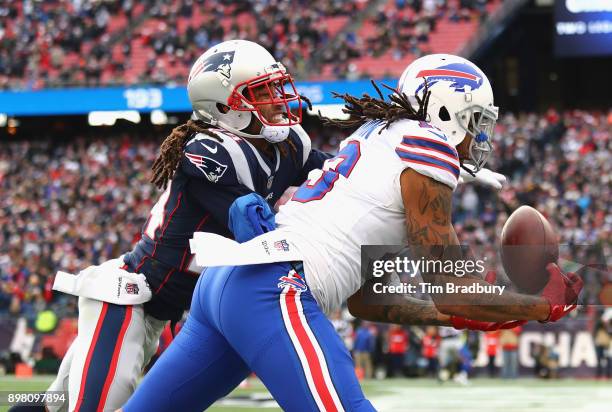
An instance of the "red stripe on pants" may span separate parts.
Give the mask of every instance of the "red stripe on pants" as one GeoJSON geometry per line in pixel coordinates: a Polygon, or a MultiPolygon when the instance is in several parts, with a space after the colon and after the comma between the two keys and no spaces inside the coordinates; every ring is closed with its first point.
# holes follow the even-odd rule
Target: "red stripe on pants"
{"type": "Polygon", "coordinates": [[[79,393],[78,402],[75,408],[74,412],[78,412],[82,404],[83,400],[85,385],[88,373],[91,360],[100,332],[108,307],[108,303],[103,302],[101,312],[99,316],[95,331],[89,348],[84,367],[83,372],[81,379],[81,383],[79,393]]]}
{"type": "Polygon", "coordinates": [[[295,289],[290,288],[285,297],[287,309],[289,315],[290,323],[298,340],[302,350],[306,357],[310,371],[303,371],[311,374],[317,391],[325,407],[325,411],[336,412],[337,409],[323,375],[322,367],[313,344],[310,339],[299,316],[296,300],[300,298],[296,293],[295,289]]]}
{"type": "Polygon", "coordinates": [[[114,379],[115,374],[117,366],[118,359],[126,332],[131,320],[133,307],[131,306],[126,306],[126,312],[114,350],[109,371],[107,375],[100,399],[99,404],[97,411],[102,412],[104,408],[110,387],[114,379]]]}

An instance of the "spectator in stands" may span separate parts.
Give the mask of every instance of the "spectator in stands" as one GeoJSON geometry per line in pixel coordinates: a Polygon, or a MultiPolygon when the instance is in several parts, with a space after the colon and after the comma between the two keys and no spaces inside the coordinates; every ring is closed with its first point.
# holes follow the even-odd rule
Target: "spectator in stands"
{"type": "Polygon", "coordinates": [[[409,341],[408,332],[400,325],[391,325],[387,333],[388,372],[388,376],[392,377],[403,376],[404,358],[408,349],[409,341]]]}
{"type": "Polygon", "coordinates": [[[33,321],[37,312],[50,305],[57,305],[60,317],[66,314],[66,308],[71,308],[74,315],[75,305],[68,306],[66,299],[52,295],[50,289],[55,272],[61,267],[71,270],[97,263],[130,248],[146,217],[146,208],[151,206],[151,187],[148,181],[148,170],[155,155],[156,142],[139,137],[130,142],[120,137],[103,141],[81,139],[58,145],[53,140],[16,142],[0,145],[0,185],[5,196],[0,199],[0,272],[0,294],[5,297],[1,300],[9,303],[9,310],[16,315],[24,314],[33,321]],[[121,228],[112,223],[119,220],[126,222],[121,228]]]}
{"type": "Polygon", "coordinates": [[[335,330],[341,338],[349,351],[353,350],[353,328],[350,319],[352,319],[348,311],[338,310],[331,314],[330,320],[335,330]]]}
{"type": "MultiPolygon", "coordinates": [[[[38,311],[49,307],[62,319],[76,314],[75,299],[50,292],[53,277],[58,269],[74,271],[116,256],[123,250],[131,249],[152,205],[149,169],[159,144],[145,132],[131,131],[129,136],[115,129],[86,136],[63,133],[59,139],[37,135],[28,136],[29,140],[5,139],[0,141],[0,235],[0,312],[18,317],[23,315],[33,320],[38,311]],[[120,227],[113,225],[116,221],[126,222],[120,227]]],[[[612,255],[609,240],[612,223],[612,193],[610,189],[612,112],[568,111],[560,114],[552,110],[542,114],[503,115],[498,122],[494,156],[490,159],[491,169],[501,171],[509,177],[508,186],[498,195],[478,187],[458,186],[456,195],[454,217],[455,227],[462,242],[483,246],[486,253],[493,253],[491,239],[496,239],[509,213],[521,204],[530,204],[545,214],[558,229],[561,244],[594,245],[579,249],[581,257],[561,256],[567,260],[604,262],[603,257],[612,255]],[[477,219],[462,209],[461,199],[471,191],[477,198],[477,219]]],[[[314,146],[330,152],[336,149],[345,132],[323,127],[315,121],[307,120],[305,126],[312,138],[314,146]]],[[[602,283],[609,281],[605,273],[589,270],[585,276],[586,287],[583,299],[590,304],[598,304],[602,283]]],[[[378,334],[377,349],[374,353],[374,363],[383,363],[381,346],[387,342],[387,334],[378,334]]],[[[500,271],[498,281],[507,281],[500,271]]],[[[0,61],[5,50],[0,47],[0,61]]]]}
{"type": "Polygon", "coordinates": [[[43,347],[39,359],[37,359],[34,365],[34,371],[38,374],[48,374],[52,375],[58,372],[61,361],[55,353],[51,347],[43,347]]]}
{"type": "Polygon", "coordinates": [[[356,367],[362,369],[365,379],[371,379],[373,375],[372,357],[375,347],[375,336],[372,330],[373,328],[367,321],[363,321],[357,329],[355,335],[353,351],[356,367]]]}
{"type": "Polygon", "coordinates": [[[501,377],[505,379],[514,379],[518,378],[518,350],[519,338],[521,330],[521,327],[517,327],[513,329],[505,329],[500,332],[499,343],[502,349],[502,366],[501,377]]]}
{"type": "Polygon", "coordinates": [[[499,340],[500,336],[500,331],[492,331],[484,333],[485,345],[486,349],[488,358],[488,362],[487,366],[489,377],[493,378],[497,376],[497,367],[495,364],[495,362],[497,355],[500,342],[499,340]]]}
{"type": "Polygon", "coordinates": [[[422,342],[422,355],[427,360],[426,375],[432,377],[437,378],[439,369],[438,352],[441,339],[438,333],[438,328],[435,326],[428,326],[426,329],[426,333],[423,337],[422,342]]]}
{"type": "Polygon", "coordinates": [[[204,49],[229,38],[253,39],[265,47],[292,72],[310,76],[317,72],[306,72],[307,62],[312,65],[311,59],[320,49],[325,51],[316,59],[323,63],[333,63],[336,78],[359,77],[352,63],[365,49],[378,56],[390,50],[397,60],[409,53],[419,56],[427,51],[430,34],[436,31],[436,22],[444,17],[456,22],[485,18],[487,0],[461,1],[458,7],[448,7],[446,1],[429,0],[407,2],[402,0],[381,8],[372,20],[378,29],[374,36],[364,39],[349,31],[332,36],[327,23],[329,18],[345,15],[358,20],[365,4],[359,2],[315,0],[305,4],[302,0],[281,1],[245,0],[241,2],[177,0],[152,0],[143,5],[130,0],[120,0],[64,2],[62,7],[48,7],[42,2],[12,2],[4,0],[0,5],[0,88],[35,88],[80,85],[95,86],[104,84],[158,83],[177,82],[186,77],[190,64],[204,49]],[[135,15],[145,18],[132,19],[135,15]],[[153,58],[155,64],[147,64],[153,58]]]}
{"type": "Polygon", "coordinates": [[[612,321],[604,322],[603,320],[599,320],[595,326],[594,335],[594,342],[597,359],[596,376],[598,378],[610,378],[612,369],[612,359],[609,352],[612,344],[612,339],[611,335],[612,327],[612,321]]]}

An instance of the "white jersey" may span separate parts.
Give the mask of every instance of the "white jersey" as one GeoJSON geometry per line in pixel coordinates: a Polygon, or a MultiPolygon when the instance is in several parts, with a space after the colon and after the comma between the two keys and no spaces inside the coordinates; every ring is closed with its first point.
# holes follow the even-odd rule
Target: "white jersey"
{"type": "Polygon", "coordinates": [[[326,161],[322,170],[314,170],[288,203],[281,207],[276,217],[278,228],[295,246],[303,256],[308,284],[322,309],[327,313],[336,308],[361,287],[360,265],[362,245],[406,245],[405,212],[400,187],[400,175],[404,169],[409,168],[443,183],[455,190],[459,175],[459,162],[457,152],[440,130],[424,122],[401,120],[393,123],[390,127],[379,132],[384,127],[382,122],[368,122],[341,143],[338,155],[326,161]]]}

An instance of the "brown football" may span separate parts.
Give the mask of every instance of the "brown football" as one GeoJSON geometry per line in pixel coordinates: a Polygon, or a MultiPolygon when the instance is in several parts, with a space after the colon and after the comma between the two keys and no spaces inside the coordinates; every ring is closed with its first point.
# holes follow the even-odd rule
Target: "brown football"
{"type": "Polygon", "coordinates": [[[527,206],[521,206],[510,215],[503,227],[501,235],[501,255],[504,268],[507,275],[522,292],[533,294],[538,293],[547,283],[549,276],[545,266],[551,262],[557,262],[559,254],[559,247],[557,234],[546,218],[534,208],[527,206]]]}

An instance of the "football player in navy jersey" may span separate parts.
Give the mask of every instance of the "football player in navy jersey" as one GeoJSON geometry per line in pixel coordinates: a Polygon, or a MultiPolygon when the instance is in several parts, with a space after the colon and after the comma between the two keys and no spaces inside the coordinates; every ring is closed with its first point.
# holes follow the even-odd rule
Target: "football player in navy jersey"
{"type": "MultiPolygon", "coordinates": [[[[290,186],[301,185],[310,170],[319,168],[330,155],[311,149],[311,141],[300,125],[303,98],[298,95],[290,75],[263,47],[250,41],[234,40],[218,44],[202,55],[191,69],[187,89],[194,112],[191,120],[175,128],[161,145],[160,153],[153,166],[153,183],[164,191],[153,208],[143,228],[141,240],[116,263],[111,261],[92,269],[114,272],[91,277],[93,282],[111,282],[118,279],[117,298],[122,291],[122,278],[128,279],[128,274],[144,274],[152,296],[145,304],[119,304],[113,299],[92,299],[89,293],[79,293],[79,316],[78,335],[66,355],[50,391],[68,391],[69,401],[60,407],[48,405],[48,411],[115,411],[129,398],[143,369],[155,351],[160,334],[168,321],[178,321],[189,307],[194,288],[202,268],[197,267],[190,252],[189,241],[195,231],[207,231],[238,239],[247,228],[230,225],[230,211],[237,200],[256,192],[272,206],[290,186]],[[295,106],[295,114],[291,112],[290,105],[295,106]]],[[[131,283],[124,283],[127,293],[137,294],[141,291],[131,283]]],[[[103,285],[88,285],[99,294],[103,285]]],[[[13,410],[39,410],[17,407],[13,410]]]]}

